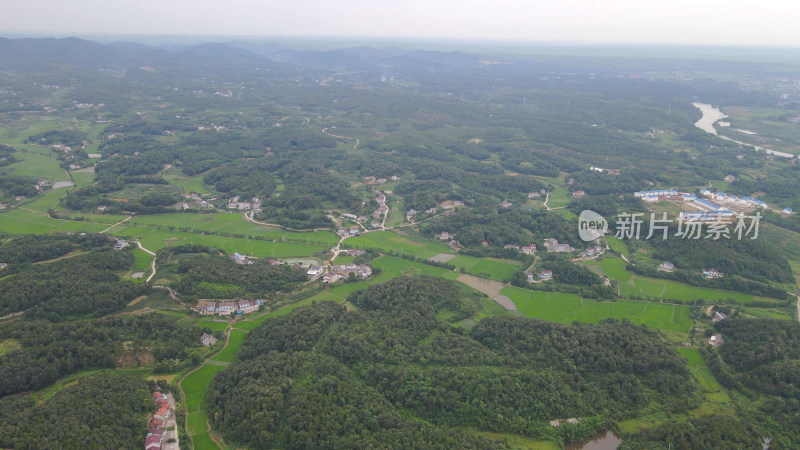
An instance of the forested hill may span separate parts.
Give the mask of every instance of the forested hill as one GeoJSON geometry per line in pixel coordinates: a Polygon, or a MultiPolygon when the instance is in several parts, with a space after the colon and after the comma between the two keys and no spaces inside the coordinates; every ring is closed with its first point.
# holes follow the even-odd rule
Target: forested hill
{"type": "Polygon", "coordinates": [[[510,432],[540,439],[576,440],[607,426],[611,421],[631,417],[647,406],[657,405],[665,411],[681,411],[696,403],[696,387],[680,357],[647,328],[617,321],[593,325],[564,325],[516,317],[484,319],[469,332],[451,323],[470,314],[474,306],[453,282],[431,277],[399,278],[353,294],[349,299],[355,310],[327,302],[270,320],[250,333],[235,362],[216,377],[209,390],[209,417],[228,441],[256,448],[360,448],[374,446],[402,448],[456,447],[461,448],[504,447],[506,443],[486,438],[480,431],[510,432]],[[578,425],[549,426],[550,419],[582,418],[578,425]],[[480,430],[474,433],[464,431],[464,427],[480,430]]]}

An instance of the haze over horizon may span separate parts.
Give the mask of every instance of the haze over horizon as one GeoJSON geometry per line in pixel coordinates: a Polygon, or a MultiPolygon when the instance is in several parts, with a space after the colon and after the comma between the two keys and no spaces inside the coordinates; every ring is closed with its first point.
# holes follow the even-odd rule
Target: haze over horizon
{"type": "Polygon", "coordinates": [[[109,2],[97,0],[77,0],[69,2],[54,0],[34,0],[22,3],[2,0],[4,14],[0,18],[0,34],[45,35],[215,35],[253,37],[281,36],[324,37],[369,37],[540,42],[544,43],[708,45],[737,46],[800,47],[800,27],[796,26],[800,11],[800,3],[783,1],[738,4],[721,0],[693,1],[616,0],[607,2],[584,0],[568,0],[555,4],[541,0],[509,0],[490,4],[477,0],[444,0],[433,4],[419,0],[392,0],[388,1],[346,0],[334,3],[317,0],[298,0],[291,3],[273,1],[231,0],[223,4],[206,0],[158,2],[151,0],[109,2]]]}

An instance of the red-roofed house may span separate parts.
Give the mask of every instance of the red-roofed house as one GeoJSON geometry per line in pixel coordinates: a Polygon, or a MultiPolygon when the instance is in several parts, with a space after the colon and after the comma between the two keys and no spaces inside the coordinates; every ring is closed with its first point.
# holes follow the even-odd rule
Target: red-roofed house
{"type": "Polygon", "coordinates": [[[161,445],[162,437],[161,435],[154,435],[156,434],[146,437],[144,447],[145,450],[157,450],[161,449],[161,445]]]}
{"type": "Polygon", "coordinates": [[[154,418],[163,421],[167,419],[169,417],[171,413],[170,409],[169,404],[165,404],[167,405],[161,405],[158,410],[154,415],[154,418]]]}

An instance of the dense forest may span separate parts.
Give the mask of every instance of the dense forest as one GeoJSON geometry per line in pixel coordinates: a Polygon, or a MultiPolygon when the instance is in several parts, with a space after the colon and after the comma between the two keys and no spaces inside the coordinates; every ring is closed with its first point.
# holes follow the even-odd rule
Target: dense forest
{"type": "Polygon", "coordinates": [[[0,447],[19,449],[109,448],[140,448],[147,429],[146,413],[151,412],[153,403],[150,395],[154,388],[154,383],[138,378],[108,374],[81,378],[77,383],[61,389],[45,402],[36,404],[33,396],[23,395],[0,398],[0,447]]]}
{"type": "Polygon", "coordinates": [[[713,329],[724,337],[725,343],[716,351],[706,350],[703,355],[718,381],[724,386],[740,393],[753,400],[752,407],[740,409],[742,419],[758,429],[762,436],[773,437],[773,448],[797,448],[800,444],[796,430],[800,427],[800,323],[771,319],[752,319],[732,318],[715,324],[713,329]]]}
{"type": "Polygon", "coordinates": [[[456,213],[438,217],[423,224],[422,233],[433,238],[444,230],[454,235],[461,245],[469,247],[480,247],[485,239],[492,246],[501,247],[507,244],[524,245],[535,243],[541,247],[545,238],[555,238],[561,243],[568,243],[575,247],[580,248],[583,242],[578,235],[577,226],[558,214],[545,211],[532,211],[519,208],[503,209],[495,205],[456,211],[456,213]]]}
{"type": "Polygon", "coordinates": [[[88,251],[105,247],[110,249],[111,245],[108,236],[97,234],[74,233],[70,234],[53,234],[41,235],[25,234],[6,237],[0,236],[0,261],[11,265],[11,269],[15,269],[14,265],[19,265],[50,260],[64,256],[74,251],[88,251]]]}
{"type": "MultiPolygon", "coordinates": [[[[689,419],[685,422],[678,423],[672,422],[664,424],[624,438],[619,450],[636,450],[640,449],[665,450],[671,449],[702,450],[714,448],[737,449],[758,449],[763,441],[750,425],[728,415],[709,415],[689,419]]],[[[777,443],[769,448],[777,449],[784,447],[777,443]]]]}
{"type": "Polygon", "coordinates": [[[117,272],[131,267],[135,259],[130,251],[114,251],[107,249],[98,250],[45,264],[32,265],[13,276],[0,279],[0,314],[24,311],[27,317],[61,321],[82,316],[101,316],[121,309],[132,300],[145,292],[146,287],[129,281],[121,281],[117,272]]]}
{"type": "Polygon", "coordinates": [[[154,364],[156,372],[175,371],[200,362],[204,354],[199,339],[201,333],[208,330],[176,327],[174,320],[156,313],[143,315],[105,318],[96,321],[57,323],[38,321],[17,321],[0,326],[0,342],[14,342],[18,348],[0,355],[0,397],[22,391],[40,389],[67,375],[88,369],[124,367],[154,364]]]}
{"type": "Polygon", "coordinates": [[[480,434],[455,432],[465,426],[490,431],[516,433],[538,438],[580,439],[654,402],[669,411],[681,411],[697,403],[696,389],[681,358],[646,327],[612,321],[597,325],[562,325],[521,318],[486,318],[468,332],[449,324],[470,315],[475,307],[453,283],[430,277],[398,278],[353,294],[348,300],[359,309],[354,312],[328,302],[268,321],[250,334],[232,367],[217,376],[209,390],[209,408],[215,425],[229,440],[257,448],[280,447],[360,447],[374,445],[420,448],[435,446],[475,447],[484,445],[480,434]],[[575,426],[550,427],[548,420],[578,416],[584,420],[575,426]]]}
{"type": "Polygon", "coordinates": [[[305,269],[297,269],[285,264],[273,265],[266,259],[256,259],[250,264],[238,264],[229,257],[213,253],[213,249],[201,246],[186,246],[175,249],[165,250],[159,253],[159,261],[168,263],[164,270],[175,275],[171,286],[183,296],[190,299],[207,298],[261,297],[271,293],[291,288],[308,279],[305,269]]]}

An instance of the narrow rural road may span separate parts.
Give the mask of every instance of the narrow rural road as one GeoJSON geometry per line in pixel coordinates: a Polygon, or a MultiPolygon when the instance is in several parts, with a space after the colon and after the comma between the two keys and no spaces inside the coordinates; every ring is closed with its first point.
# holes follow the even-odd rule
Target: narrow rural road
{"type": "Polygon", "coordinates": [[[21,312],[14,312],[2,317],[0,317],[0,321],[6,320],[9,319],[20,316],[25,312],[23,311],[19,311],[21,312]]]}
{"type": "Polygon", "coordinates": [[[544,204],[544,205],[549,212],[552,209],[549,207],[550,191],[547,191],[546,194],[546,198],[544,204]]]}
{"type": "Polygon", "coordinates": [[[334,137],[347,140],[355,140],[355,143],[353,149],[357,149],[360,143],[360,142],[359,138],[348,137],[339,135],[332,134],[327,132],[327,127],[320,130],[325,134],[334,137]]]}
{"type": "Polygon", "coordinates": [[[101,231],[100,233],[105,233],[112,229],[113,228],[126,222],[132,218],[134,216],[128,216],[128,217],[116,223],[101,231]]]}
{"type": "Polygon", "coordinates": [[[169,291],[170,296],[173,300],[180,301],[178,297],[177,292],[171,288],[166,286],[157,285],[155,286],[151,286],[154,288],[165,289],[169,291]]]}
{"type": "Polygon", "coordinates": [[[799,323],[800,321],[800,295],[793,294],[789,294],[794,296],[798,299],[797,302],[797,319],[799,323]]]}
{"type": "MultiPolygon", "coordinates": [[[[149,283],[154,276],[156,272],[155,257],[155,253],[149,250],[142,246],[141,242],[137,241],[136,242],[137,246],[143,251],[153,256],[154,257],[151,261],[151,273],[145,281],[149,283]]],[[[171,288],[170,291],[172,291],[171,288]]]]}
{"type": "Polygon", "coordinates": [[[297,232],[304,232],[327,231],[336,231],[329,228],[324,228],[302,229],[295,229],[283,226],[283,225],[269,223],[257,220],[252,217],[251,213],[245,212],[243,216],[245,220],[255,224],[280,228],[288,231],[297,232]]]}

